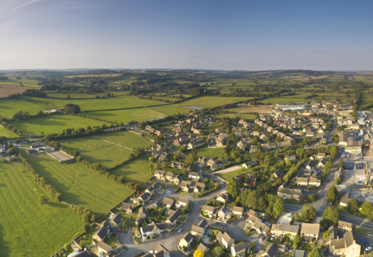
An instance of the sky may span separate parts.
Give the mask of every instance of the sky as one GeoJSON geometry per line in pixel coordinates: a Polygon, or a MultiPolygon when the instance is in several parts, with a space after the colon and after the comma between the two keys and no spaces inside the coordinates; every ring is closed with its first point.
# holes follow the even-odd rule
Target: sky
{"type": "Polygon", "coordinates": [[[0,0],[0,69],[61,69],[92,68],[155,69],[159,68],[182,69],[257,70],[294,69],[330,70],[373,70],[373,0],[350,1],[339,0],[317,1],[259,0],[255,1],[183,0],[52,0],[0,0]]]}

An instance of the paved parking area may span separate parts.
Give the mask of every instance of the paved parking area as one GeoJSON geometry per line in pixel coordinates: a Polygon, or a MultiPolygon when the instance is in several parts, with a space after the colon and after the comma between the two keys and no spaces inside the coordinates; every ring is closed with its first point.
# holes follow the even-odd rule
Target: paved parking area
{"type": "Polygon", "coordinates": [[[283,214],[278,218],[277,223],[280,224],[284,224],[289,225],[291,223],[292,217],[291,215],[290,217],[288,216],[292,214],[286,213],[285,213],[283,214]]]}

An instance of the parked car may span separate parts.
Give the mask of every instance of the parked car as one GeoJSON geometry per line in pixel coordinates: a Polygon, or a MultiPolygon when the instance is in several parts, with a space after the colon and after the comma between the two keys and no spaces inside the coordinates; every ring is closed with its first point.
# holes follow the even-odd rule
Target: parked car
{"type": "Polygon", "coordinates": [[[218,225],[226,227],[228,225],[223,223],[217,222],[216,222],[216,225],[218,225]]]}
{"type": "Polygon", "coordinates": [[[263,241],[265,241],[266,237],[267,236],[264,236],[260,239],[263,241]]]}
{"type": "Polygon", "coordinates": [[[179,234],[182,230],[182,229],[181,227],[178,231],[179,234]]]}

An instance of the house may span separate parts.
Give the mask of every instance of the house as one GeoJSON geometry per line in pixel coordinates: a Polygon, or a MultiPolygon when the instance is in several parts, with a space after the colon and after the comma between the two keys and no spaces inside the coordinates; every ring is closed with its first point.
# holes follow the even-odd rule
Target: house
{"type": "Polygon", "coordinates": [[[137,198],[136,198],[132,200],[136,203],[140,203],[145,202],[150,200],[150,195],[147,193],[145,193],[141,195],[137,198]]]}
{"type": "Polygon", "coordinates": [[[164,181],[165,179],[165,171],[161,170],[157,170],[156,172],[155,170],[154,176],[157,178],[155,179],[162,180],[164,181]]]}
{"type": "Polygon", "coordinates": [[[151,186],[154,188],[155,192],[160,191],[158,190],[162,189],[162,185],[158,182],[155,183],[151,186]]]}
{"type": "Polygon", "coordinates": [[[191,172],[190,173],[189,171],[188,178],[193,180],[194,181],[198,181],[202,178],[201,177],[200,173],[193,171],[191,172]]]}
{"type": "Polygon", "coordinates": [[[226,206],[222,206],[218,211],[218,217],[219,219],[224,220],[230,217],[228,208],[226,206]]]}
{"type": "Polygon", "coordinates": [[[110,225],[107,221],[105,221],[101,223],[97,231],[93,234],[92,239],[96,240],[97,242],[102,241],[104,241],[105,237],[107,237],[109,235],[110,231],[109,229],[110,225]]]}
{"type": "Polygon", "coordinates": [[[278,169],[273,173],[274,177],[278,178],[276,179],[281,178],[285,175],[284,174],[283,171],[281,170],[283,169],[278,169]]]}
{"type": "Polygon", "coordinates": [[[139,209],[138,216],[139,218],[143,218],[143,219],[147,218],[148,213],[146,209],[144,207],[140,207],[139,209]]]}
{"type": "Polygon", "coordinates": [[[320,187],[321,183],[321,180],[318,179],[314,177],[310,177],[308,182],[308,186],[320,187]]]}
{"type": "Polygon", "coordinates": [[[176,203],[176,207],[179,208],[184,207],[189,205],[189,200],[185,198],[180,197],[176,203]]]}
{"type": "Polygon", "coordinates": [[[166,223],[168,223],[174,225],[179,218],[180,218],[181,214],[180,209],[177,209],[174,213],[170,215],[166,221],[166,223]]]}
{"type": "Polygon", "coordinates": [[[265,250],[260,250],[258,253],[259,256],[266,257],[275,257],[278,250],[276,246],[273,244],[271,244],[266,246],[265,250]]]}
{"type": "Polygon", "coordinates": [[[121,209],[122,211],[126,211],[126,213],[132,213],[133,211],[133,205],[132,203],[128,203],[122,202],[121,209]]]}
{"type": "Polygon", "coordinates": [[[282,184],[278,189],[277,195],[282,198],[285,199],[294,199],[299,201],[301,194],[302,196],[302,192],[301,190],[285,188],[282,184]]]}
{"type": "Polygon", "coordinates": [[[244,210],[243,207],[239,207],[235,206],[232,208],[232,212],[234,216],[235,215],[239,217],[237,218],[242,218],[244,210]]]}
{"type": "Polygon", "coordinates": [[[353,224],[348,222],[340,221],[338,223],[338,229],[342,231],[351,231],[353,227],[353,224]]]}
{"type": "Polygon", "coordinates": [[[158,244],[154,251],[154,257],[170,257],[170,253],[169,252],[163,245],[159,244],[158,244]]]}
{"type": "Polygon", "coordinates": [[[266,224],[262,223],[259,219],[256,219],[252,226],[253,230],[254,228],[258,234],[263,234],[265,235],[269,233],[270,231],[270,226],[269,228],[266,224]]]}
{"type": "Polygon", "coordinates": [[[109,220],[110,227],[111,226],[116,228],[121,227],[123,220],[123,218],[121,214],[119,213],[115,215],[109,220]]]}
{"type": "Polygon", "coordinates": [[[343,146],[347,146],[348,136],[349,138],[349,132],[345,130],[343,130],[338,133],[339,137],[339,142],[338,144],[343,146]]]}
{"type": "Polygon", "coordinates": [[[104,253],[106,255],[113,250],[111,246],[101,241],[97,243],[97,251],[100,255],[100,253],[104,253]]]}
{"type": "Polygon", "coordinates": [[[215,208],[212,206],[205,205],[203,208],[204,211],[206,215],[210,218],[212,218],[214,216],[215,208]]]}
{"type": "Polygon", "coordinates": [[[309,178],[300,177],[296,177],[296,181],[297,185],[302,186],[308,186],[308,182],[309,178]]]}
{"type": "Polygon", "coordinates": [[[190,232],[193,236],[197,236],[202,237],[202,235],[203,235],[205,231],[204,228],[194,225],[193,224],[190,232]]]}
{"type": "Polygon", "coordinates": [[[194,188],[194,192],[197,193],[204,191],[205,187],[205,183],[196,183],[195,187],[194,188]]]}
{"type": "Polygon", "coordinates": [[[316,159],[320,160],[325,158],[326,156],[326,154],[324,153],[317,153],[316,158],[316,159]]]}
{"type": "Polygon", "coordinates": [[[193,240],[193,236],[192,234],[188,232],[179,242],[179,246],[180,248],[182,247],[186,248],[189,247],[193,240]]]}
{"type": "Polygon", "coordinates": [[[227,141],[227,139],[217,138],[216,141],[216,147],[226,147],[227,141]]]}
{"type": "Polygon", "coordinates": [[[140,231],[143,239],[145,239],[150,236],[153,235],[158,236],[156,235],[160,235],[161,231],[157,225],[156,223],[152,222],[150,225],[143,227],[140,228],[140,231]]]}
{"type": "Polygon", "coordinates": [[[205,157],[201,157],[198,159],[198,163],[199,163],[203,166],[207,166],[207,164],[209,160],[210,159],[205,157]]]}
{"type": "Polygon", "coordinates": [[[258,163],[255,161],[249,161],[251,162],[244,163],[243,162],[242,167],[246,169],[250,167],[254,166],[258,163]]]}
{"type": "Polygon", "coordinates": [[[176,140],[173,140],[173,144],[176,146],[180,146],[180,141],[178,139],[174,139],[176,140]]]}
{"type": "Polygon", "coordinates": [[[316,241],[318,239],[320,231],[320,224],[314,224],[306,223],[302,223],[301,228],[300,235],[302,238],[304,240],[308,242],[316,241]]]}
{"type": "Polygon", "coordinates": [[[296,157],[294,156],[288,156],[284,158],[286,159],[284,160],[295,161],[296,159],[296,157]]]}
{"type": "Polygon", "coordinates": [[[174,173],[172,172],[167,172],[166,175],[166,180],[169,181],[173,181],[174,177],[174,173]]]}
{"type": "Polygon", "coordinates": [[[180,162],[172,161],[171,165],[170,165],[172,168],[180,170],[184,168],[184,164],[180,162]]]}
{"type": "Polygon", "coordinates": [[[148,193],[151,197],[155,192],[155,190],[153,186],[151,186],[145,190],[145,193],[148,193]]]}
{"type": "Polygon", "coordinates": [[[216,200],[223,203],[227,203],[228,199],[228,194],[226,193],[221,193],[217,196],[216,200]]]}
{"type": "Polygon", "coordinates": [[[173,207],[171,206],[173,206],[175,201],[172,199],[165,197],[164,197],[162,201],[162,203],[165,207],[169,209],[173,207]]]}
{"type": "Polygon", "coordinates": [[[219,231],[217,235],[216,236],[217,240],[226,248],[229,249],[229,248],[234,242],[234,241],[227,233],[226,231],[223,235],[220,231],[219,231]]]}
{"type": "Polygon", "coordinates": [[[204,244],[200,243],[198,247],[197,248],[197,249],[202,251],[203,253],[207,253],[209,249],[210,248],[207,248],[204,244]]]}
{"type": "Polygon", "coordinates": [[[247,177],[246,184],[248,186],[255,186],[256,184],[256,177],[249,177],[248,179],[247,177]]]}
{"type": "Polygon", "coordinates": [[[248,212],[248,216],[251,217],[255,217],[256,216],[256,212],[253,210],[251,208],[248,212]]]}
{"type": "Polygon", "coordinates": [[[91,257],[90,253],[86,250],[81,249],[76,251],[75,251],[69,255],[67,256],[70,257],[91,257]]]}
{"type": "Polygon", "coordinates": [[[312,160],[308,161],[308,162],[306,166],[306,169],[311,170],[312,169],[314,165],[314,162],[315,161],[312,160]]]}
{"type": "Polygon", "coordinates": [[[190,187],[191,183],[191,182],[186,181],[182,181],[180,184],[180,188],[185,192],[189,192],[190,187]]]}
{"type": "Polygon", "coordinates": [[[246,246],[244,242],[242,242],[238,244],[237,245],[233,243],[231,247],[231,253],[233,257],[244,257],[246,252],[246,246]]]}
{"type": "Polygon", "coordinates": [[[353,199],[351,199],[348,197],[349,193],[348,191],[347,193],[342,196],[340,200],[340,206],[347,207],[348,207],[348,203],[353,199]]]}
{"type": "Polygon", "coordinates": [[[275,234],[277,237],[282,236],[286,234],[290,234],[290,238],[293,239],[298,234],[299,230],[299,226],[297,225],[276,224],[275,224],[272,225],[271,233],[275,234]]]}
{"type": "Polygon", "coordinates": [[[341,255],[352,257],[356,257],[360,256],[361,248],[363,244],[364,246],[363,242],[368,239],[364,236],[354,231],[349,231],[345,233],[344,234],[342,238],[339,238],[336,233],[333,238],[330,239],[329,245],[329,249],[332,254],[336,256],[343,256],[341,255]]]}
{"type": "Polygon", "coordinates": [[[182,176],[179,174],[175,176],[172,182],[177,185],[179,185],[180,184],[182,180],[182,176]]]}
{"type": "Polygon", "coordinates": [[[326,160],[327,159],[321,159],[317,166],[317,167],[322,168],[325,166],[326,160]]]}

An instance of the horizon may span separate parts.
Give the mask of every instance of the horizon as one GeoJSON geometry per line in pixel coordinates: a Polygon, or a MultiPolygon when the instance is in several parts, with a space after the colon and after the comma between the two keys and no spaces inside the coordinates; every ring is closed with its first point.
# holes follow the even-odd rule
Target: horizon
{"type": "Polygon", "coordinates": [[[54,70],[77,69],[121,69],[140,70],[161,69],[184,70],[222,70],[226,71],[241,70],[248,71],[281,70],[359,71],[373,71],[373,35],[369,33],[373,20],[369,12],[373,6],[372,1],[362,1],[357,4],[348,1],[330,2],[318,1],[310,3],[291,1],[282,2],[272,1],[265,2],[239,1],[232,3],[221,1],[186,2],[162,1],[88,1],[16,0],[3,0],[0,9],[0,27],[2,51],[0,65],[0,70],[54,70]]]}

